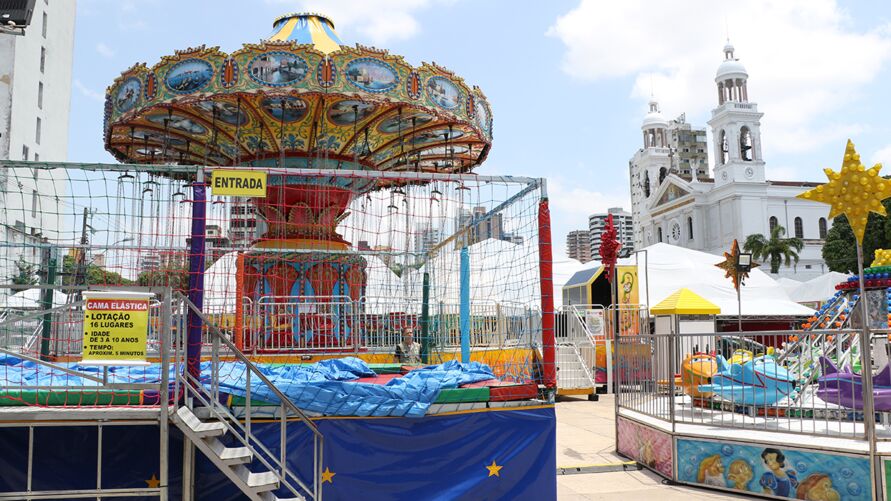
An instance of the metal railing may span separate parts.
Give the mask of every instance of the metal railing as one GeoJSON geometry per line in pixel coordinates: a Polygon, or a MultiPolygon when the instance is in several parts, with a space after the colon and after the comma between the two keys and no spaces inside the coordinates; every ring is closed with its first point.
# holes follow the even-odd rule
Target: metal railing
{"type": "Polygon", "coordinates": [[[888,339],[888,331],[872,331],[866,357],[873,362],[864,370],[860,368],[862,332],[858,330],[731,332],[692,334],[651,334],[618,337],[616,351],[617,407],[672,423],[695,424],[717,427],[861,439],[868,439],[871,419],[863,412],[864,402],[876,403],[875,421],[878,425],[874,435],[877,440],[891,440],[891,395],[883,394],[888,389],[878,389],[871,393],[864,392],[863,380],[889,376],[873,375],[874,371],[886,368],[888,339]],[[838,376],[833,378],[830,363],[837,368],[838,376]]]}
{"type": "MultiPolygon", "coordinates": [[[[318,428],[252,361],[239,350],[224,332],[186,298],[179,296],[177,300],[179,306],[177,318],[182,319],[179,328],[178,349],[174,358],[175,388],[176,395],[181,391],[187,396],[183,404],[193,408],[199,407],[217,420],[226,424],[228,429],[238,442],[255,452],[255,459],[278,478],[280,486],[296,496],[307,496],[313,499],[321,499],[321,471],[323,444],[323,437],[318,428]],[[184,350],[187,345],[186,317],[190,311],[201,319],[211,337],[211,359],[209,385],[195,379],[186,369],[186,360],[184,350]],[[252,398],[252,391],[261,386],[270,391],[279,401],[278,421],[279,425],[278,454],[273,453],[268,446],[251,431],[258,414],[265,419],[269,416],[267,405],[260,414],[252,398]],[[303,480],[288,464],[288,425],[305,426],[311,433],[313,442],[311,479],[303,480]],[[221,402],[221,365],[224,360],[233,360],[242,367],[245,381],[244,413],[237,417],[232,409],[221,402]]],[[[174,406],[182,405],[177,401],[174,406]]]]}
{"type": "MultiPolygon", "coordinates": [[[[417,337],[421,319],[421,303],[395,302],[391,299],[363,297],[356,301],[347,296],[264,296],[255,301],[245,300],[244,305],[244,318],[241,332],[244,350],[251,353],[275,352],[345,353],[363,351],[393,351],[395,345],[401,341],[403,328],[410,325],[415,327],[417,337]]],[[[541,314],[538,308],[506,302],[478,302],[470,306],[470,346],[479,348],[529,346],[540,342],[541,328],[541,314]]],[[[454,304],[436,303],[430,305],[429,331],[433,345],[441,349],[454,349],[461,346],[460,331],[460,307],[454,304]]]]}

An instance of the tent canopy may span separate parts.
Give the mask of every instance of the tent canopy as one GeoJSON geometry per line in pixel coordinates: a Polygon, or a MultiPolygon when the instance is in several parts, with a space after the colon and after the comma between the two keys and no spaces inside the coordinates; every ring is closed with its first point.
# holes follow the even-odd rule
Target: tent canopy
{"type": "Polygon", "coordinates": [[[681,288],[650,309],[651,314],[656,315],[719,315],[721,312],[720,308],[706,299],[686,288],[681,288]]]}
{"type": "MultiPolygon", "coordinates": [[[[723,316],[739,316],[736,291],[730,279],[725,277],[725,272],[714,265],[724,261],[724,257],[662,243],[657,243],[638,253],[640,294],[641,302],[645,302],[648,293],[650,304],[657,304],[683,286],[719,307],[723,316]],[[641,271],[646,267],[646,273],[641,271]]],[[[771,316],[775,317],[804,316],[813,314],[813,310],[792,301],[782,287],[759,268],[755,268],[750,273],[741,289],[742,316],[771,316]]],[[[620,264],[634,265],[634,258],[620,260],[620,264]]]]}
{"type": "MultiPolygon", "coordinates": [[[[720,309],[720,315],[738,316],[737,295],[730,279],[725,277],[724,271],[714,266],[722,261],[724,257],[662,243],[645,248],[633,257],[620,259],[618,265],[638,266],[639,301],[643,304],[657,305],[681,288],[685,288],[709,301],[720,309]]],[[[791,300],[783,287],[758,268],[754,268],[741,290],[742,314],[746,316],[783,317],[811,315],[814,311],[791,300]]],[[[578,272],[573,282],[591,274],[578,272]]],[[[593,269],[599,268],[599,263],[594,263],[593,269]]]]}
{"type": "Polygon", "coordinates": [[[830,272],[805,282],[801,283],[788,294],[793,301],[800,303],[811,302],[822,302],[834,295],[836,291],[835,286],[839,283],[847,280],[849,275],[837,272],[830,272]]]}
{"type": "MultiPolygon", "coordinates": [[[[6,298],[5,304],[3,306],[7,308],[22,309],[36,309],[41,308],[41,289],[37,288],[33,288],[18,292],[6,298]]],[[[66,304],[67,300],[67,295],[58,291],[54,291],[53,298],[53,307],[57,307],[66,304]]]]}

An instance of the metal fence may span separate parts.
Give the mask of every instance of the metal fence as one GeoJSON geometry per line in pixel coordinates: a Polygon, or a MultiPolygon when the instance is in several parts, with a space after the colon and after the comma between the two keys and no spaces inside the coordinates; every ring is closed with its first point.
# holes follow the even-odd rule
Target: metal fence
{"type": "Polygon", "coordinates": [[[694,334],[648,334],[618,337],[616,349],[617,406],[620,411],[624,409],[669,422],[674,426],[685,424],[859,439],[867,438],[873,421],[863,408],[876,409],[874,417],[876,440],[891,440],[891,408],[884,380],[891,381],[887,360],[888,331],[875,331],[870,335],[865,359],[872,361],[865,371],[861,368],[863,332],[856,330],[737,332],[694,334]],[[867,391],[873,381],[879,385],[874,392],[867,391]]]}

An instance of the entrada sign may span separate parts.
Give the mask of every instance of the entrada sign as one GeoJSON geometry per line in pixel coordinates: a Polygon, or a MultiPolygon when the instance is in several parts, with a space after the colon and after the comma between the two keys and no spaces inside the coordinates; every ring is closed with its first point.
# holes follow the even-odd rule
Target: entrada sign
{"type": "Polygon", "coordinates": [[[266,172],[262,171],[246,170],[216,170],[212,172],[211,189],[213,195],[220,196],[236,196],[262,198],[266,197],[267,176],[266,172]]]}

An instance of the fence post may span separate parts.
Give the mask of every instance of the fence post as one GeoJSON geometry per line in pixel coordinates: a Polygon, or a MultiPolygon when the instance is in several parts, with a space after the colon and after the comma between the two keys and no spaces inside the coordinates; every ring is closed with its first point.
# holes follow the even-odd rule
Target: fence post
{"type": "Polygon", "coordinates": [[[554,323],[554,308],[553,287],[551,231],[549,206],[544,181],[542,181],[542,197],[539,203],[538,218],[539,253],[542,324],[543,377],[545,386],[551,389],[556,388],[556,362],[555,357],[556,345],[554,323]]]}
{"type": "Polygon", "coordinates": [[[170,395],[169,374],[172,333],[171,325],[173,321],[172,304],[172,289],[168,287],[164,290],[161,304],[160,327],[160,339],[159,348],[160,352],[161,380],[159,391],[160,459],[160,469],[159,473],[161,493],[160,497],[161,501],[167,501],[169,494],[168,480],[169,460],[169,411],[170,395]]]}
{"type": "MultiPolygon", "coordinates": [[[[40,359],[45,361],[49,360],[50,345],[52,326],[52,313],[48,312],[43,315],[42,322],[40,350],[40,359]]],[[[51,286],[55,284],[57,268],[57,262],[53,247],[44,247],[42,254],[42,260],[45,266],[44,269],[46,278],[44,284],[51,286]]],[[[52,287],[42,290],[41,308],[46,311],[52,309],[54,292],[52,287]]]]}
{"type": "MultiPolygon", "coordinates": [[[[189,254],[189,288],[188,295],[189,301],[201,312],[203,308],[203,300],[205,257],[206,205],[206,187],[203,170],[199,168],[195,180],[192,184],[193,198],[191,229],[191,242],[189,254]]],[[[187,369],[190,375],[196,379],[200,379],[200,359],[202,343],[202,318],[189,307],[188,316],[188,334],[186,343],[187,361],[187,369]]]]}
{"type": "Polygon", "coordinates": [[[470,363],[470,269],[469,252],[466,246],[461,249],[460,258],[460,328],[461,350],[461,359],[462,363],[470,363]]]}
{"type": "Polygon", "coordinates": [[[424,272],[423,277],[421,315],[420,323],[421,331],[421,355],[422,363],[428,364],[430,344],[429,333],[429,300],[430,278],[428,272],[424,272]]]}

